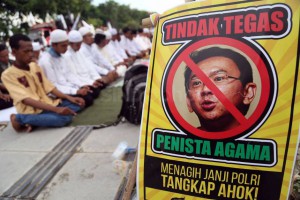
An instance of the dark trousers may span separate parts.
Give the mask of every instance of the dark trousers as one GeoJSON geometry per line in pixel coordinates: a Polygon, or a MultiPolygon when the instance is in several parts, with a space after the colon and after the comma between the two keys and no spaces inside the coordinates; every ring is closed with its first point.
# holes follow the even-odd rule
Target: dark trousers
{"type": "Polygon", "coordinates": [[[82,95],[71,95],[75,97],[80,97],[84,99],[85,103],[85,108],[86,108],[92,105],[94,100],[93,96],[91,95],[93,94],[89,94],[85,95],[84,96],[82,95]]]}
{"type": "Polygon", "coordinates": [[[95,87],[90,87],[90,88],[93,92],[91,94],[95,100],[96,97],[97,99],[99,95],[101,90],[103,89],[101,87],[93,88],[95,87]]]}
{"type": "Polygon", "coordinates": [[[0,110],[8,108],[13,106],[13,101],[11,100],[7,102],[5,100],[1,99],[0,100],[0,110]]]}

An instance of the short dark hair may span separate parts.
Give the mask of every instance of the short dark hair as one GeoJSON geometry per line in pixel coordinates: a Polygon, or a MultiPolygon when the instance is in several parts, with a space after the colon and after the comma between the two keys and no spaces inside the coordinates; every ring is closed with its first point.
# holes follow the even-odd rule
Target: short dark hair
{"type": "Polygon", "coordinates": [[[0,52],[4,50],[8,49],[6,45],[4,43],[0,43],[0,52]]]}
{"type": "MultiPolygon", "coordinates": [[[[190,57],[196,64],[208,58],[218,56],[225,57],[231,59],[237,66],[240,72],[240,76],[239,79],[244,87],[248,82],[253,82],[253,78],[252,69],[250,64],[248,60],[242,55],[232,50],[227,48],[211,47],[209,48],[192,52],[190,55],[190,57]]],[[[192,72],[190,68],[186,66],[184,74],[185,82],[185,87],[186,93],[188,92],[189,78],[192,72]]]]}
{"type": "Polygon", "coordinates": [[[131,29],[127,27],[124,27],[122,30],[123,34],[125,34],[130,31],[131,31],[131,29]]]}
{"type": "Polygon", "coordinates": [[[99,44],[106,39],[106,36],[103,34],[97,33],[94,38],[94,43],[99,44]]]}
{"type": "Polygon", "coordinates": [[[142,28],[138,28],[138,33],[143,33],[143,29],[142,28]]]}
{"type": "Polygon", "coordinates": [[[29,37],[23,34],[15,34],[17,35],[12,35],[14,36],[10,37],[9,42],[11,48],[14,49],[19,49],[20,45],[19,46],[19,41],[31,41],[29,37]]]}
{"type": "Polygon", "coordinates": [[[137,34],[137,30],[136,29],[132,29],[132,34],[135,35],[137,34]]]}

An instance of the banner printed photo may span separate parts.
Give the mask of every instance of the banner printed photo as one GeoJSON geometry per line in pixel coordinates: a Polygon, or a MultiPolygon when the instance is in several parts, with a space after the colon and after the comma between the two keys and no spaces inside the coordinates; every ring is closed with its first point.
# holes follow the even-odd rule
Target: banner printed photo
{"type": "Polygon", "coordinates": [[[299,99],[300,95],[298,79],[299,71],[299,31],[300,5],[294,1],[228,1],[220,0],[215,1],[191,2],[168,11],[159,17],[154,37],[144,107],[139,154],[139,170],[138,175],[139,199],[287,199],[290,190],[295,156],[298,144],[300,113],[299,99]]]}

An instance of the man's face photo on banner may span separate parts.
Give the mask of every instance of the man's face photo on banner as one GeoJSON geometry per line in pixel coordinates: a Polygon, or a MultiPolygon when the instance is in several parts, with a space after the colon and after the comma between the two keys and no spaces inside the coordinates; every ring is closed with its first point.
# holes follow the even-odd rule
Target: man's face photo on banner
{"type": "MultiPolygon", "coordinates": [[[[256,85],[253,81],[251,65],[243,56],[229,49],[215,47],[204,49],[204,50],[193,52],[191,55],[192,60],[197,64],[199,68],[209,79],[238,110],[242,115],[246,114],[252,101],[255,97],[256,91],[256,85]]],[[[193,71],[187,66],[184,73],[185,77],[186,101],[189,112],[195,112],[195,113],[199,119],[201,125],[199,129],[213,132],[218,131],[228,130],[237,126],[239,126],[239,122],[235,118],[218,99],[214,94],[214,93],[193,71]]]]}
{"type": "Polygon", "coordinates": [[[172,118],[175,125],[186,133],[209,139],[217,139],[235,137],[240,137],[245,134],[251,134],[251,132],[259,127],[259,118],[264,119],[268,117],[269,110],[272,109],[272,101],[276,92],[276,88],[270,88],[273,81],[276,85],[276,78],[270,63],[266,61],[263,54],[255,46],[233,39],[232,38],[212,38],[195,41],[188,45],[179,52],[177,58],[170,62],[165,74],[166,78],[164,84],[166,110],[172,118]]]}

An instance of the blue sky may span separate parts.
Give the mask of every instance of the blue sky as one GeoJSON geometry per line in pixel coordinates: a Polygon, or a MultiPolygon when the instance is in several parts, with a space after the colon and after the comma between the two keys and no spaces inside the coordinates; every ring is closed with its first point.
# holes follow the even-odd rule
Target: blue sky
{"type": "MultiPolygon", "coordinates": [[[[160,13],[160,14],[167,10],[182,4],[184,4],[185,0],[113,0],[116,2],[120,4],[123,4],[128,5],[132,8],[135,8],[141,10],[145,10],[147,11],[160,13]]],[[[95,5],[98,5],[99,3],[103,3],[107,1],[108,0],[94,0],[91,2],[95,5]]]]}

